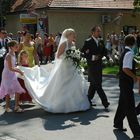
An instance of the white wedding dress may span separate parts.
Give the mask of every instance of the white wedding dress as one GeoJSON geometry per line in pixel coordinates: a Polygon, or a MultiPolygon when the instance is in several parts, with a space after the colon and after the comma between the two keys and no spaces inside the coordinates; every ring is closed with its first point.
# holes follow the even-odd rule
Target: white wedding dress
{"type": "MultiPolygon", "coordinates": [[[[88,84],[83,75],[84,74],[80,74],[73,64],[71,60],[68,60],[64,59],[64,56],[65,52],[64,52],[60,59],[56,59],[54,64],[50,64],[43,66],[40,67],[36,66],[32,68],[22,67],[19,68],[23,71],[24,71],[24,79],[25,85],[30,94],[38,104],[40,104],[46,111],[54,113],[66,113],[78,111],[84,111],[88,109],[89,109],[90,105],[87,96],[88,84]]],[[[65,51],[68,49],[68,45],[65,46],[65,51]]]]}

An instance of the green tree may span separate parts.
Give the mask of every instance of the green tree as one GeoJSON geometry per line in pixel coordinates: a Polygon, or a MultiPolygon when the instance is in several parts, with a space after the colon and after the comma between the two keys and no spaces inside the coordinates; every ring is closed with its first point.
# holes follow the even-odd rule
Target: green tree
{"type": "Polygon", "coordinates": [[[5,24],[6,21],[6,18],[5,17],[8,12],[10,12],[11,4],[12,0],[0,0],[0,26],[3,26],[1,27],[5,26],[6,22],[5,24]]]}
{"type": "Polygon", "coordinates": [[[6,15],[10,10],[12,0],[0,0],[1,2],[0,1],[1,5],[1,11],[3,15],[6,15]]]}
{"type": "Polygon", "coordinates": [[[134,6],[134,11],[137,12],[135,11],[140,11],[140,0],[134,0],[133,4],[134,6]]]}

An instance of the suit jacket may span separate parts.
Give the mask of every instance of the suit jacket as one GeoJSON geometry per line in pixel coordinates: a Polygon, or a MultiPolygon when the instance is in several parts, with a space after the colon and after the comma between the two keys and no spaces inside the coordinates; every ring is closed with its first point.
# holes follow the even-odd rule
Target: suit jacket
{"type": "Polygon", "coordinates": [[[2,49],[4,47],[6,51],[7,52],[3,55],[3,59],[8,51],[7,42],[8,44],[8,39],[6,39],[8,38],[4,39],[4,40],[4,45],[2,41],[3,41],[1,38],[0,41],[0,49],[2,49]]]}
{"type": "Polygon", "coordinates": [[[89,82],[100,83],[102,82],[102,57],[105,56],[106,56],[107,59],[109,59],[108,54],[107,56],[107,51],[105,47],[104,42],[101,40],[99,40],[98,45],[98,47],[94,39],[92,37],[88,39],[87,39],[84,44],[83,49],[82,47],[81,51],[86,59],[87,59],[88,67],[88,78],[89,82]],[[98,60],[92,61],[92,55],[96,55],[100,58],[98,60]]]}

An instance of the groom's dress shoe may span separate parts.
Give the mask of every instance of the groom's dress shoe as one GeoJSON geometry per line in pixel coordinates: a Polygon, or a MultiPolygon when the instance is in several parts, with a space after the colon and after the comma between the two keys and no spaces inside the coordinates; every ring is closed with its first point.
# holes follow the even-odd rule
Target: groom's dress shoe
{"type": "Polygon", "coordinates": [[[127,130],[127,129],[122,127],[118,127],[114,125],[113,127],[118,130],[121,131],[126,132],[127,130]]]}
{"type": "Polygon", "coordinates": [[[136,114],[139,115],[140,115],[140,108],[139,111],[137,108],[136,110],[136,114]]]}
{"type": "Polygon", "coordinates": [[[96,104],[91,102],[89,99],[90,106],[96,106],[96,104]]]}

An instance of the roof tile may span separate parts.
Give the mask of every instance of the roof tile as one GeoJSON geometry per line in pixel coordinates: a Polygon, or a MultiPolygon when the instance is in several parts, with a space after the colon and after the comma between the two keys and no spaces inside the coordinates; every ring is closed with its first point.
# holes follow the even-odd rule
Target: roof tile
{"type": "Polygon", "coordinates": [[[31,7],[33,7],[35,9],[40,8],[44,8],[48,6],[51,8],[98,8],[115,9],[133,9],[133,0],[13,0],[16,2],[12,5],[11,12],[27,10],[28,9],[31,7]]]}
{"type": "Polygon", "coordinates": [[[50,6],[51,7],[59,7],[63,8],[62,7],[66,8],[70,7],[77,8],[106,8],[113,9],[111,8],[116,9],[133,9],[133,0],[53,0],[50,6]]]}
{"type": "Polygon", "coordinates": [[[51,1],[53,0],[15,0],[15,2],[12,6],[11,8],[11,12],[20,11],[29,9],[29,8],[34,6],[35,10],[37,8],[43,8],[49,6],[51,1]]]}

